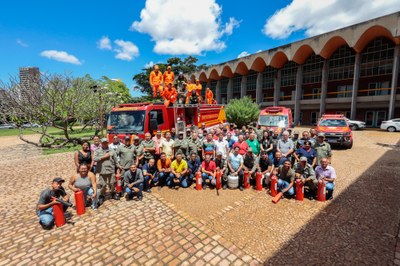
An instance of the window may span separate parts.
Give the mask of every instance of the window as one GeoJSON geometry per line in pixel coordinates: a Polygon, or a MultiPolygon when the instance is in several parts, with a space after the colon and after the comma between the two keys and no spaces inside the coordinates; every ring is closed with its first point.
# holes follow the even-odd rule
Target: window
{"type": "Polygon", "coordinates": [[[342,85],[337,87],[337,98],[343,98],[352,97],[352,93],[353,87],[352,85],[342,85]]]}
{"type": "Polygon", "coordinates": [[[239,93],[241,92],[241,88],[242,76],[235,76],[232,81],[233,82],[232,87],[233,93],[239,93]]]}
{"type": "Polygon", "coordinates": [[[258,73],[254,71],[249,71],[249,73],[247,77],[247,91],[254,91],[256,90],[257,82],[257,77],[258,73]]]}
{"type": "Polygon", "coordinates": [[[281,87],[292,86],[296,85],[297,65],[295,62],[291,61],[289,61],[289,62],[285,64],[283,68],[281,70],[281,87]]]}
{"type": "Polygon", "coordinates": [[[388,95],[390,90],[389,81],[384,81],[386,82],[377,82],[369,83],[368,86],[368,96],[387,95],[388,95]]]}
{"type": "Polygon", "coordinates": [[[276,73],[276,69],[273,68],[268,66],[262,73],[262,88],[265,89],[273,89],[274,87],[274,81],[276,73]]]}
{"type": "Polygon", "coordinates": [[[303,84],[305,84],[320,83],[322,78],[322,71],[323,63],[324,61],[322,57],[314,54],[309,57],[309,58],[305,63],[303,66],[303,84]]]}
{"type": "Polygon", "coordinates": [[[229,81],[229,79],[228,79],[224,78],[226,79],[221,79],[220,83],[221,95],[223,94],[227,94],[227,89],[229,81]]]}
{"type": "Polygon", "coordinates": [[[354,73],[355,53],[353,49],[346,45],[344,45],[336,50],[336,51],[331,57],[328,62],[329,62],[329,66],[328,79],[330,81],[348,79],[353,79],[354,73]]]}
{"type": "Polygon", "coordinates": [[[390,74],[392,73],[394,50],[394,45],[391,41],[386,38],[381,37],[374,40],[369,43],[362,53],[361,58],[360,77],[366,77],[382,75],[390,74]]]}
{"type": "Polygon", "coordinates": [[[321,95],[321,88],[314,88],[313,87],[312,92],[311,98],[314,99],[320,99],[321,95]]]}
{"type": "Polygon", "coordinates": [[[215,81],[211,81],[210,85],[210,89],[213,93],[215,98],[216,92],[217,81],[213,80],[215,81]]]}

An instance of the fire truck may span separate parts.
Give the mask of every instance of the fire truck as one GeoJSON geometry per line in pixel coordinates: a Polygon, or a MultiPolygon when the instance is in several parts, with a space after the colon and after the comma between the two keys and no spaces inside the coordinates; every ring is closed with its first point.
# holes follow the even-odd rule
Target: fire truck
{"type": "Polygon", "coordinates": [[[108,118],[107,129],[107,136],[110,142],[115,134],[121,139],[127,135],[135,135],[143,139],[146,132],[154,134],[157,130],[168,131],[175,127],[177,132],[181,131],[185,131],[187,127],[194,128],[198,128],[204,123],[207,129],[217,127],[221,124],[226,124],[226,118],[224,105],[210,104],[180,104],[170,107],[166,107],[162,102],[151,103],[146,102],[142,103],[137,103],[121,104],[113,108],[108,118]]]}
{"type": "Polygon", "coordinates": [[[258,122],[259,125],[267,127],[269,129],[278,130],[278,132],[281,132],[291,127],[294,127],[291,109],[281,106],[271,106],[273,107],[268,107],[262,110],[261,111],[259,115],[258,122]]]}

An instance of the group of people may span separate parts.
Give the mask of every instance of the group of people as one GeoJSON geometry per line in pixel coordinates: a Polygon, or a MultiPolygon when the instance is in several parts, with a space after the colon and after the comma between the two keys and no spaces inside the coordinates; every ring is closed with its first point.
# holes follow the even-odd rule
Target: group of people
{"type": "MultiPolygon", "coordinates": [[[[111,143],[105,138],[94,137],[92,144],[84,142],[81,149],[75,153],[74,161],[77,172],[70,180],[68,187],[73,191],[83,190],[85,204],[96,210],[105,199],[107,189],[113,199],[118,200],[124,193],[127,200],[142,200],[144,192],[151,193],[152,187],[187,188],[196,181],[196,172],[201,174],[203,189],[216,187],[216,174],[220,171],[222,178],[222,188],[235,188],[244,189],[244,173],[250,177],[250,184],[255,186],[256,173],[261,172],[263,186],[269,188],[271,176],[276,175],[278,179],[278,189],[287,197],[293,197],[295,193],[294,184],[300,178],[304,185],[306,193],[311,200],[315,197],[319,179],[325,181],[328,199],[332,198],[336,176],[335,169],[330,165],[332,153],[329,143],[325,142],[323,133],[316,134],[315,130],[303,131],[301,138],[298,131],[287,130],[280,133],[278,130],[267,129],[255,124],[240,129],[234,125],[226,126],[221,124],[218,128],[207,129],[203,123],[200,128],[187,128],[185,132],[173,130],[163,133],[159,129],[153,137],[148,131],[142,139],[135,135],[125,135],[122,141],[115,135],[111,143]],[[121,193],[116,193],[115,184],[117,178],[123,188],[121,193]]],[[[62,187],[63,178],[55,178],[50,189],[43,191],[38,202],[37,211],[43,226],[51,226],[52,221],[49,215],[56,198],[62,197],[68,201],[67,195],[62,187]]]]}
{"type": "MultiPolygon", "coordinates": [[[[175,80],[175,75],[172,70],[171,66],[168,66],[166,71],[162,74],[158,65],[154,65],[153,70],[150,74],[149,81],[153,92],[153,96],[155,99],[158,95],[163,98],[166,106],[170,106],[175,103],[184,104],[197,104],[203,101],[201,94],[202,89],[202,85],[198,79],[196,79],[194,84],[190,79],[188,80],[181,71],[175,80]]],[[[209,87],[206,90],[204,103],[209,104],[216,104],[213,93],[209,87]]]]}

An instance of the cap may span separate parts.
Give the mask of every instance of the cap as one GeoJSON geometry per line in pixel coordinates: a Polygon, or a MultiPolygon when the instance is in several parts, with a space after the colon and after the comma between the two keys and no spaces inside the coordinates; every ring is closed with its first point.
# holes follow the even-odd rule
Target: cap
{"type": "Polygon", "coordinates": [[[124,139],[126,140],[130,140],[130,136],[125,136],[124,139]]]}
{"type": "Polygon", "coordinates": [[[159,66],[158,65],[154,65],[154,69],[159,69],[159,66]]]}
{"type": "Polygon", "coordinates": [[[299,135],[299,131],[295,130],[293,133],[293,135],[299,135]]]}
{"type": "Polygon", "coordinates": [[[108,143],[109,142],[107,138],[102,138],[101,140],[102,144],[103,142],[107,142],[108,143]]]}
{"type": "Polygon", "coordinates": [[[300,156],[300,161],[307,161],[307,157],[302,156],[301,158],[300,156]]]}
{"type": "Polygon", "coordinates": [[[139,140],[139,137],[138,136],[134,136],[133,139],[135,140],[139,140]]]}
{"type": "Polygon", "coordinates": [[[325,137],[325,134],[321,132],[322,133],[318,133],[318,137],[325,137]]]}
{"type": "Polygon", "coordinates": [[[167,66],[167,69],[171,69],[171,66],[167,66]]]}
{"type": "Polygon", "coordinates": [[[178,135],[183,134],[185,133],[183,131],[179,131],[178,134],[178,135]]]}
{"type": "Polygon", "coordinates": [[[222,155],[222,151],[221,153],[220,151],[216,153],[217,156],[222,155]]]}
{"type": "Polygon", "coordinates": [[[187,128],[186,131],[189,132],[192,130],[189,128],[187,128]]]}
{"type": "Polygon", "coordinates": [[[253,152],[253,150],[250,146],[247,150],[247,152],[253,152]]]}
{"type": "Polygon", "coordinates": [[[53,182],[62,183],[66,181],[60,177],[57,177],[53,179],[53,182]]]}
{"type": "Polygon", "coordinates": [[[181,71],[180,70],[179,75],[183,75],[183,72],[181,71]]]}
{"type": "Polygon", "coordinates": [[[275,131],[271,128],[267,130],[270,132],[272,132],[275,131]]]}

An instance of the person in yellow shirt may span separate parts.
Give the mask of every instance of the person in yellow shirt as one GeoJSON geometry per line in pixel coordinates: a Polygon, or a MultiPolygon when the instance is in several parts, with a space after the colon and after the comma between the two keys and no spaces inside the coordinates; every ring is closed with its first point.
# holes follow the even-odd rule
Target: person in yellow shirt
{"type": "Polygon", "coordinates": [[[214,97],[213,93],[210,88],[207,88],[206,91],[206,103],[209,104],[213,104],[214,102],[214,97]]]}
{"type": "Polygon", "coordinates": [[[167,72],[166,70],[163,75],[164,87],[168,86],[169,83],[173,83],[175,78],[174,73],[175,72],[171,71],[171,66],[168,66],[167,68],[167,72]]]}
{"type": "Polygon", "coordinates": [[[163,86],[162,88],[163,77],[162,73],[159,71],[159,67],[158,65],[154,65],[153,70],[150,74],[150,76],[149,81],[153,91],[153,97],[156,98],[157,96],[158,91],[161,97],[162,96],[163,86]]]}
{"type": "Polygon", "coordinates": [[[174,179],[170,180],[170,184],[166,184],[170,187],[172,187],[175,185],[175,181],[179,182],[183,188],[188,186],[188,176],[187,178],[188,167],[187,163],[183,158],[183,157],[182,153],[177,153],[176,155],[176,159],[172,162],[171,167],[172,174],[174,175],[174,179]]]}
{"type": "Polygon", "coordinates": [[[199,81],[199,79],[196,79],[196,81],[194,85],[194,89],[195,89],[197,93],[199,98],[199,102],[201,102],[202,99],[201,94],[202,89],[202,85],[199,81]]]}

